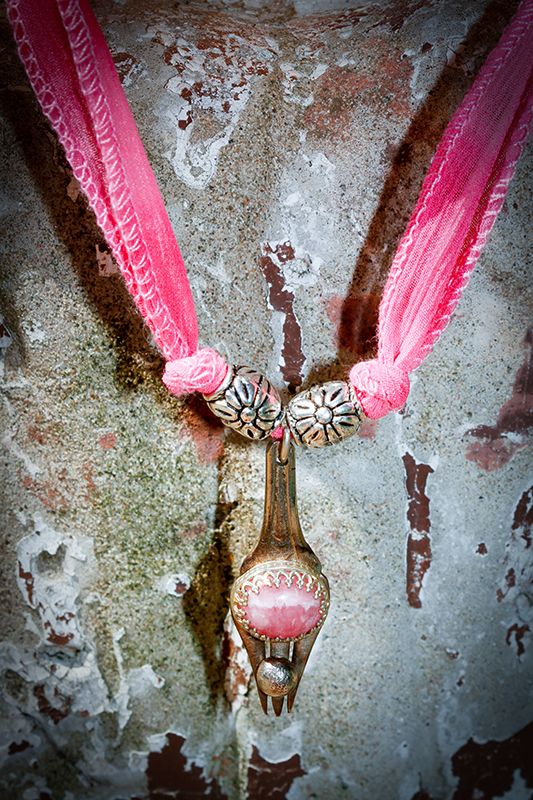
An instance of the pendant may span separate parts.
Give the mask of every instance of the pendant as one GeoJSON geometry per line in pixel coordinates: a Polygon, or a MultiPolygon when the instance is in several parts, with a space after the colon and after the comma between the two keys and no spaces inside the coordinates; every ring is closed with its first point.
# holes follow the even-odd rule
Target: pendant
{"type": "Polygon", "coordinates": [[[327,615],[329,606],[329,584],[322,572],[319,560],[303,537],[297,513],[294,448],[287,430],[282,442],[271,440],[267,445],[264,519],[257,546],[244,560],[240,573],[231,590],[230,605],[233,618],[249,656],[263,710],[268,714],[268,696],[272,699],[275,716],[280,716],[286,696],[288,713],[292,709],[299,684],[312,648],[327,615]]]}

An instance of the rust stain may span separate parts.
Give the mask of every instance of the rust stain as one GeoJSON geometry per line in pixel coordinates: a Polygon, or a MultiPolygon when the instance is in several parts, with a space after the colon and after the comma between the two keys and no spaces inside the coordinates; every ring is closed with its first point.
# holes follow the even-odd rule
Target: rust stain
{"type": "Polygon", "coordinates": [[[176,581],[175,586],[173,592],[176,596],[179,596],[184,595],[188,588],[187,585],[180,581],[176,581]]]}
{"type": "Polygon", "coordinates": [[[72,698],[70,697],[61,695],[56,687],[54,691],[54,698],[53,702],[59,705],[54,705],[48,700],[45,694],[45,687],[42,685],[35,685],[33,691],[36,698],[40,713],[51,718],[56,725],[70,713],[70,707],[72,704],[72,698]]]}
{"type": "Polygon", "coordinates": [[[411,454],[407,453],[403,457],[406,474],[406,484],[408,499],[408,507],[407,516],[410,527],[407,543],[407,562],[406,591],[409,604],[416,609],[421,607],[420,593],[425,575],[431,563],[429,499],[425,492],[427,477],[435,471],[427,464],[417,462],[411,454]]]}
{"type": "Polygon", "coordinates": [[[109,432],[101,436],[98,443],[103,449],[111,449],[116,445],[118,440],[116,434],[113,432],[109,432]]]}
{"type": "Polygon", "coordinates": [[[174,798],[194,798],[206,797],[215,800],[227,800],[227,796],[222,792],[216,778],[205,778],[202,769],[194,764],[188,764],[188,759],[182,754],[182,748],[185,742],[184,738],[170,732],[167,736],[167,743],[159,753],[155,752],[150,753],[146,773],[149,795],[149,800],[170,800],[174,798]]]}
{"type": "MultiPolygon", "coordinates": [[[[43,624],[47,643],[62,647],[69,646],[70,641],[74,638],[74,633],[69,633],[62,635],[57,633],[52,626],[52,624],[49,620],[45,620],[43,624]]],[[[56,619],[63,619],[59,617],[56,619]]]]}
{"type": "Polygon", "coordinates": [[[326,301],[326,313],[333,327],[333,341],[338,349],[341,362],[350,364],[368,357],[377,349],[377,330],[380,295],[369,293],[362,293],[352,296],[334,295],[326,301]]]}
{"type": "Polygon", "coordinates": [[[498,589],[497,592],[497,596],[498,602],[501,602],[506,596],[511,588],[513,588],[516,584],[516,577],[514,568],[510,567],[505,576],[506,590],[498,589]]]}
{"type": "Polygon", "coordinates": [[[62,427],[62,423],[56,422],[45,423],[45,421],[41,415],[37,413],[35,424],[28,424],[26,430],[26,437],[29,442],[44,445],[54,438],[62,427]]]}
{"type": "Polygon", "coordinates": [[[297,387],[301,385],[303,380],[302,369],[305,362],[305,357],[302,351],[302,339],[300,326],[294,311],[294,294],[286,289],[285,278],[282,271],[281,264],[295,259],[295,252],[290,242],[276,245],[273,250],[268,241],[261,244],[261,267],[269,288],[269,302],[274,310],[285,314],[285,320],[283,326],[284,339],[281,354],[284,363],[280,367],[282,375],[290,390],[294,391],[297,387]]]}
{"type": "Polygon", "coordinates": [[[25,572],[20,562],[19,563],[19,577],[25,582],[26,586],[26,591],[29,605],[33,607],[34,603],[34,577],[31,572],[25,572]]]}
{"type": "Polygon", "coordinates": [[[466,454],[467,460],[473,461],[481,468],[487,471],[492,471],[501,468],[512,459],[517,452],[532,442],[533,428],[533,327],[527,331],[524,341],[526,351],[523,365],[518,370],[513,384],[511,397],[502,407],[494,425],[481,425],[466,432],[465,437],[476,441],[468,443],[466,454]]]}
{"type": "Polygon", "coordinates": [[[11,743],[8,750],[8,755],[12,755],[16,753],[21,752],[33,746],[27,741],[23,740],[20,742],[15,742],[11,743]]]}
{"type": "Polygon", "coordinates": [[[238,658],[242,649],[235,642],[225,627],[222,642],[222,658],[226,665],[226,670],[224,683],[224,687],[226,698],[230,706],[235,702],[241,693],[240,688],[243,687],[246,689],[248,685],[248,677],[245,671],[239,664],[238,658]]]}
{"type": "Polygon", "coordinates": [[[112,53],[113,61],[119,77],[121,84],[130,76],[135,66],[139,60],[130,54],[123,52],[119,53],[112,53]]]}
{"type": "Polygon", "coordinates": [[[514,642],[517,652],[518,658],[526,651],[522,641],[524,637],[531,630],[527,624],[520,626],[516,623],[508,629],[506,636],[506,642],[509,647],[514,642]]]}
{"type": "Polygon", "coordinates": [[[478,546],[476,550],[476,553],[482,555],[486,555],[488,552],[488,550],[485,544],[486,543],[481,542],[478,546]]]}
{"type": "Polygon", "coordinates": [[[533,487],[524,492],[516,508],[511,528],[512,532],[512,538],[516,538],[516,532],[520,530],[520,537],[525,541],[525,549],[531,548],[532,539],[531,539],[533,524],[533,487]]]}
{"type": "Polygon", "coordinates": [[[296,754],[286,761],[274,764],[267,761],[261,757],[255,744],[249,764],[247,789],[249,800],[273,800],[277,798],[281,800],[286,797],[289,790],[296,778],[303,777],[306,773],[301,766],[300,755],[296,754]]]}
{"type": "Polygon", "coordinates": [[[460,779],[452,800],[471,800],[475,797],[479,800],[491,800],[504,795],[512,789],[514,772],[519,771],[528,788],[533,789],[533,760],[531,756],[533,749],[533,722],[503,742],[491,741],[484,744],[477,744],[471,738],[452,758],[453,774],[460,779]]]}
{"type": "Polygon", "coordinates": [[[180,418],[185,422],[188,432],[192,439],[199,458],[208,463],[214,463],[222,456],[224,449],[223,438],[224,426],[210,411],[204,402],[195,396],[191,396],[183,405],[180,418]]]}
{"type": "Polygon", "coordinates": [[[505,640],[508,646],[513,646],[519,659],[524,654],[526,645],[530,643],[532,636],[530,628],[524,621],[522,611],[522,601],[528,608],[530,604],[531,588],[533,581],[533,550],[531,546],[531,538],[533,523],[533,486],[523,492],[516,506],[513,519],[510,538],[506,546],[506,553],[503,563],[506,567],[503,584],[496,592],[498,602],[506,601],[514,603],[519,621],[510,626],[507,631],[505,640]]]}

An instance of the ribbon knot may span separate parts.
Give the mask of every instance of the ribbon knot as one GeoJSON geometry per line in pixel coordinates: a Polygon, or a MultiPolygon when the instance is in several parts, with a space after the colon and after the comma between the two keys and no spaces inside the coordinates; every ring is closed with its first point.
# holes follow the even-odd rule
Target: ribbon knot
{"type": "Polygon", "coordinates": [[[167,362],[162,380],[172,394],[179,396],[199,391],[205,394],[211,394],[217,390],[222,383],[228,372],[228,366],[222,357],[212,349],[203,348],[196,351],[193,355],[167,362]]]}
{"type": "Polygon", "coordinates": [[[371,419],[378,419],[393,411],[400,409],[406,401],[409,393],[410,385],[408,374],[405,369],[394,364],[387,364],[375,359],[358,363],[350,370],[349,379],[355,390],[363,408],[364,413],[371,419]]]}

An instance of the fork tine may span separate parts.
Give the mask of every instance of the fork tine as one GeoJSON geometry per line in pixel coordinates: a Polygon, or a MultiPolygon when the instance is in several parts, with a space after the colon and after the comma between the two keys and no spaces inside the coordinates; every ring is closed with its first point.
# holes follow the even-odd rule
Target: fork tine
{"type": "Polygon", "coordinates": [[[298,678],[295,688],[290,693],[287,697],[287,710],[289,714],[292,709],[301,678],[314,643],[318,635],[319,631],[315,632],[305,637],[294,642],[294,647],[292,661],[295,666],[298,678]]]}
{"type": "MultiPolygon", "coordinates": [[[[236,621],[236,626],[247,651],[251,666],[253,671],[254,679],[256,679],[257,670],[261,662],[265,659],[266,651],[265,642],[252,636],[240,625],[236,621]]],[[[257,686],[259,696],[264,713],[268,715],[268,699],[266,694],[257,686]]]]}

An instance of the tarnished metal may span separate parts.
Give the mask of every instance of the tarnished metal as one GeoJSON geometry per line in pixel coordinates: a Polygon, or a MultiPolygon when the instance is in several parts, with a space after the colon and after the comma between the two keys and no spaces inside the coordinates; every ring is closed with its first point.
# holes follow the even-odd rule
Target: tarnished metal
{"type": "Polygon", "coordinates": [[[203,396],[214,414],[228,426],[250,439],[259,440],[268,437],[274,429],[280,425],[284,415],[281,400],[277,391],[264,375],[249,367],[239,366],[229,370],[226,378],[216,393],[203,396]]]}
{"type": "Polygon", "coordinates": [[[290,429],[286,427],[283,431],[283,436],[281,441],[278,453],[278,460],[282,465],[286,464],[289,456],[289,451],[291,439],[291,434],[290,429]]]}
{"type": "MultiPolygon", "coordinates": [[[[253,551],[243,562],[240,575],[232,588],[230,602],[232,614],[249,656],[263,709],[267,714],[268,696],[272,697],[274,711],[277,716],[282,712],[284,697],[287,697],[287,708],[290,713],[309,654],[326,617],[329,606],[329,584],[322,572],[319,560],[303,537],[297,513],[295,477],[295,458],[293,445],[289,442],[285,464],[280,461],[281,442],[271,441],[267,446],[266,465],[265,510],[263,524],[257,545],[253,551]],[[268,592],[281,586],[283,590],[301,591],[303,605],[311,603],[317,615],[316,621],[303,628],[303,632],[293,636],[267,636],[252,626],[247,618],[247,607],[253,594],[258,595],[266,586],[268,592]]],[[[273,608],[275,621],[277,610],[273,608]]]]}
{"type": "Polygon", "coordinates": [[[345,382],[333,381],[312,388],[299,394],[290,401],[286,414],[288,424],[296,443],[314,447],[328,446],[356,433],[365,419],[363,410],[351,385],[345,382]]]}

